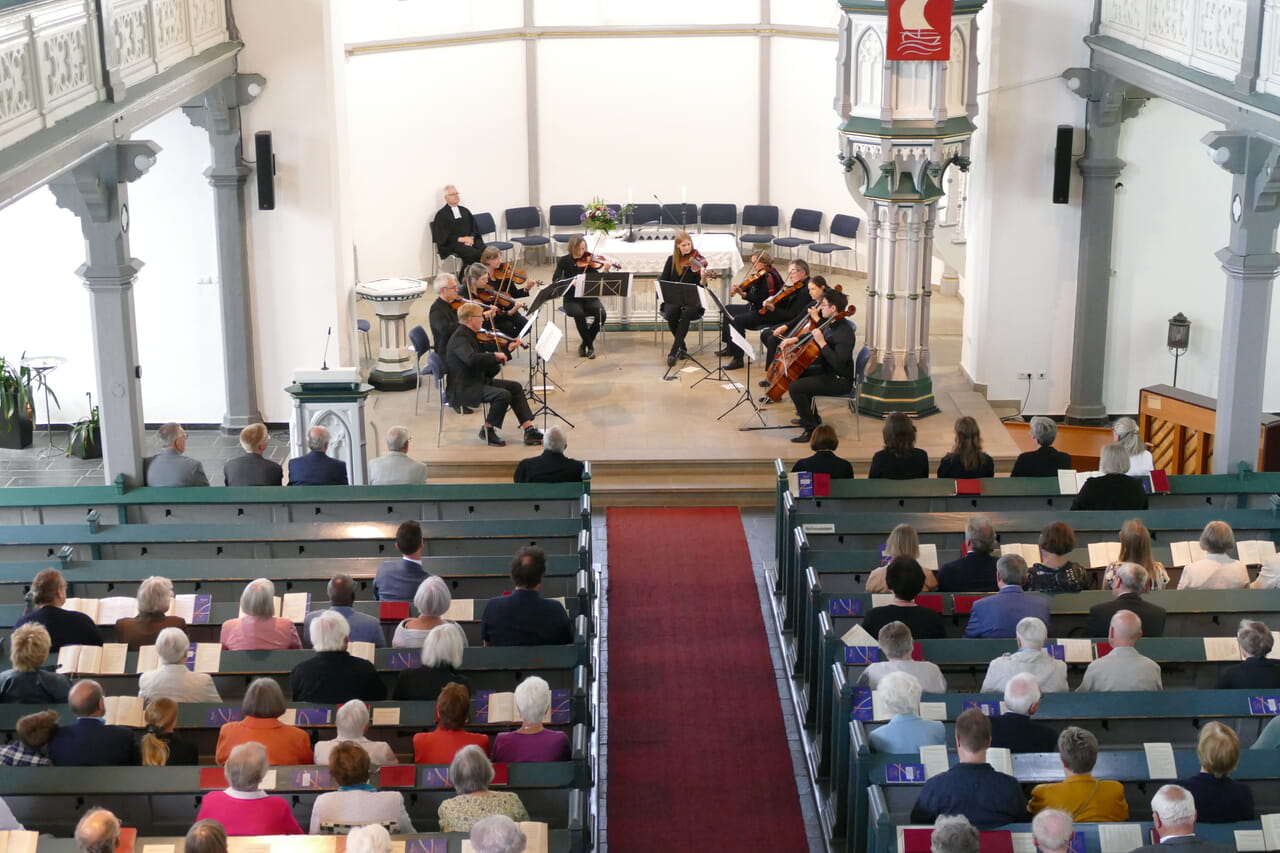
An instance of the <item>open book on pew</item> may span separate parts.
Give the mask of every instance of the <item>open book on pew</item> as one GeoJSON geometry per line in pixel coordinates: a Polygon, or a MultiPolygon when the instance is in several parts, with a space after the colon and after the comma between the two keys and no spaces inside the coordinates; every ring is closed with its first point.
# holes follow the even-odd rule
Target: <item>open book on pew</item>
{"type": "MultiPolygon", "coordinates": [[[[522,853],[548,853],[548,824],[535,822],[518,822],[518,824],[527,841],[522,853]]],[[[461,845],[461,853],[474,853],[469,839],[463,839],[461,845]]],[[[418,853],[418,851],[395,848],[397,843],[404,844],[404,842],[392,842],[392,853],[418,853]]]]}
{"type": "Polygon", "coordinates": [[[36,853],[39,833],[34,831],[18,830],[11,831],[0,831],[0,853],[36,853]]]}
{"type": "Polygon", "coordinates": [[[1102,568],[1119,561],[1121,547],[1119,542],[1093,542],[1088,544],[1089,563],[1091,568],[1102,568]]]}
{"type": "MultiPolygon", "coordinates": [[[[1235,542],[1239,561],[1249,565],[1259,565],[1276,556],[1277,552],[1274,542],[1267,540],[1245,540],[1235,542]]],[[[1202,549],[1196,540],[1170,543],[1172,564],[1176,566],[1184,566],[1190,563],[1207,557],[1208,553],[1202,549]]]]}
{"type": "Polygon", "coordinates": [[[125,726],[135,728],[145,728],[146,724],[144,716],[144,701],[141,697],[131,696],[112,696],[104,698],[106,724],[125,726]]]}
{"type": "MultiPolygon", "coordinates": [[[[919,548],[919,554],[917,560],[921,567],[935,572],[939,570],[937,547],[935,543],[920,543],[919,548]]],[[[887,543],[880,543],[881,566],[887,566],[890,560],[886,553],[887,543]]]]}
{"type": "Polygon", "coordinates": [[[125,674],[125,667],[127,659],[127,644],[119,643],[109,643],[102,646],[70,645],[62,646],[58,654],[56,672],[64,674],[125,674]]]}
{"type": "Polygon", "coordinates": [[[1057,471],[1060,493],[1065,495],[1069,494],[1073,495],[1078,493],[1085,482],[1090,478],[1101,476],[1101,471],[1092,471],[1084,472],[1067,469],[1057,471]]]}
{"type": "MultiPolygon", "coordinates": [[[[188,648],[185,664],[189,670],[194,672],[217,673],[220,669],[221,644],[217,643],[191,643],[188,648]]],[[[161,665],[155,645],[139,648],[136,669],[138,674],[154,671],[161,665]]]]}
{"type": "MultiPolygon", "coordinates": [[[[132,596],[111,596],[102,598],[67,598],[64,609],[80,612],[88,616],[98,625],[114,625],[119,619],[135,617],[138,613],[136,599],[132,596]]],[[[182,594],[174,596],[165,615],[182,617],[188,624],[205,624],[209,622],[211,607],[211,594],[182,594]]]]}
{"type": "Polygon", "coordinates": [[[1280,848],[1280,814],[1262,814],[1260,820],[1261,830],[1238,830],[1234,831],[1236,850],[1240,853],[1247,853],[1251,851],[1260,851],[1274,850],[1280,848]]]}
{"type": "MultiPolygon", "coordinates": [[[[514,692],[478,691],[475,695],[475,706],[474,719],[478,724],[517,723],[522,722],[516,707],[514,692]]],[[[570,720],[570,698],[568,689],[552,690],[552,701],[542,721],[545,724],[567,724],[570,720]]]]}
{"type": "MultiPolygon", "coordinates": [[[[274,616],[285,618],[296,624],[302,624],[305,620],[306,613],[310,610],[311,594],[304,592],[296,592],[274,597],[274,616]]],[[[246,617],[244,611],[240,609],[239,616],[246,617]]]]}
{"type": "Polygon", "coordinates": [[[1021,555],[1029,567],[1040,562],[1040,550],[1038,544],[1024,543],[1001,543],[999,551],[1000,555],[1015,554],[1021,555]]]}

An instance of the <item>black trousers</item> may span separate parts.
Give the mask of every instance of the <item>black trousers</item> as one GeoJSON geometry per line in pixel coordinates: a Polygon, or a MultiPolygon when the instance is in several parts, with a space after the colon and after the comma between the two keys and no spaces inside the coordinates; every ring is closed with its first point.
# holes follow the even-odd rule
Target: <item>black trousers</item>
{"type": "Polygon", "coordinates": [[[593,344],[603,325],[606,321],[607,315],[602,302],[599,298],[591,297],[565,297],[562,301],[565,314],[574,319],[582,343],[589,346],[593,344]],[[594,318],[594,324],[589,323],[588,318],[594,318]]]}
{"type": "Polygon", "coordinates": [[[691,323],[704,315],[705,311],[701,306],[690,306],[664,302],[659,309],[666,320],[673,337],[671,352],[673,354],[686,348],[685,341],[691,323]]]}
{"type": "Polygon", "coordinates": [[[520,424],[532,421],[532,414],[521,384],[514,381],[495,378],[488,380],[481,393],[481,400],[489,405],[487,423],[495,428],[501,428],[508,408],[515,414],[520,424]]]}
{"type": "MultiPolygon", "coordinates": [[[[504,314],[499,312],[494,316],[493,323],[496,330],[509,337],[515,337],[524,327],[527,321],[525,317],[518,312],[510,314],[504,314]]],[[[504,346],[501,351],[507,351],[504,346]]]]}
{"type": "Polygon", "coordinates": [[[481,254],[485,246],[482,240],[476,239],[474,247],[459,243],[455,243],[448,247],[448,254],[457,256],[461,262],[461,267],[459,271],[459,275],[464,272],[468,265],[479,262],[481,254]]]}
{"type": "MultiPolygon", "coordinates": [[[[779,319],[775,312],[770,311],[763,315],[755,308],[748,304],[735,304],[726,306],[730,319],[730,323],[743,334],[750,330],[769,330],[786,322],[779,319]]],[[[721,329],[721,341],[729,347],[735,357],[741,357],[740,348],[733,344],[727,326],[721,329]]]]}
{"type": "Polygon", "coordinates": [[[850,378],[838,377],[830,373],[820,372],[801,376],[789,385],[790,394],[803,429],[813,430],[820,422],[812,407],[812,400],[814,396],[847,394],[852,389],[852,382],[850,378]]]}

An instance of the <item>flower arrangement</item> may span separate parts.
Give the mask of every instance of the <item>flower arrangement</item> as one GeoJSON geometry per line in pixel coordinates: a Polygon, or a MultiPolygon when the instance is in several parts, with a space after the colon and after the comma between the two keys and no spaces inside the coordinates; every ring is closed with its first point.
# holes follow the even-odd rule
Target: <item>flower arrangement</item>
{"type": "Polygon", "coordinates": [[[588,231],[595,231],[607,234],[611,232],[633,212],[634,207],[631,203],[623,206],[616,212],[600,198],[596,196],[585,207],[580,219],[588,231]]]}

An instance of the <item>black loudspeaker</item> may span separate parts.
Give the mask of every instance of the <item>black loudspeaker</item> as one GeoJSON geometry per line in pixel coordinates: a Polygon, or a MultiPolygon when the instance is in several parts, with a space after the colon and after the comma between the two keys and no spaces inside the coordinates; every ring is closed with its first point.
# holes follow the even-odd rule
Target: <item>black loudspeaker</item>
{"type": "Polygon", "coordinates": [[[1065,204],[1069,203],[1070,171],[1074,134],[1074,128],[1069,125],[1058,125],[1056,133],[1056,142],[1054,154],[1054,174],[1052,194],[1052,200],[1054,204],[1065,204]]]}
{"type": "Polygon", "coordinates": [[[272,134],[268,131],[258,131],[254,137],[258,198],[258,209],[263,210],[273,210],[275,206],[274,180],[275,172],[275,163],[272,145],[272,134]]]}

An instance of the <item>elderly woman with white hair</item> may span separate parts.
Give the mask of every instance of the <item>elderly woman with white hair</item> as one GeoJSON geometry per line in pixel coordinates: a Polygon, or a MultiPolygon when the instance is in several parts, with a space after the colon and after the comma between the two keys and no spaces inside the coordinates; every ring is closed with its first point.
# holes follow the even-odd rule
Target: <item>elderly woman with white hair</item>
{"type": "Polygon", "coordinates": [[[938,694],[948,692],[945,678],[939,667],[931,662],[913,659],[914,639],[909,627],[900,621],[893,621],[881,627],[877,635],[877,642],[884,659],[868,665],[859,676],[858,684],[870,686],[874,690],[878,688],[882,680],[893,672],[905,672],[914,676],[920,684],[923,692],[938,694]]]}
{"type": "Polygon", "coordinates": [[[346,853],[391,853],[392,847],[392,842],[390,834],[386,828],[379,824],[371,824],[353,829],[347,834],[346,843],[346,853]]]}
{"type": "Polygon", "coordinates": [[[247,584],[240,598],[240,609],[243,615],[222,624],[220,639],[223,649],[237,651],[275,649],[300,649],[302,645],[295,625],[287,619],[275,616],[275,585],[267,578],[259,578],[247,584]]]}
{"type": "Polygon", "coordinates": [[[161,575],[145,578],[139,585],[136,598],[138,612],[136,616],[118,619],[115,624],[116,641],[126,643],[132,652],[143,646],[154,644],[162,631],[168,628],[186,629],[186,622],[182,617],[165,615],[172,604],[174,594],[172,580],[161,575]]]}
{"type": "Polygon", "coordinates": [[[945,726],[942,722],[922,719],[919,714],[922,691],[919,681],[911,674],[903,672],[893,672],[882,679],[876,695],[884,709],[893,715],[889,722],[869,732],[870,745],[874,751],[897,754],[916,753],[921,746],[946,744],[945,726]]]}
{"type": "Polygon", "coordinates": [[[363,701],[354,699],[342,705],[338,710],[336,716],[336,729],[337,735],[335,739],[316,743],[314,751],[315,764],[327,764],[332,750],[343,741],[353,743],[365,750],[374,765],[398,764],[398,758],[387,742],[368,740],[366,733],[370,723],[370,713],[368,707],[363,701]]]}
{"type": "Polygon", "coordinates": [[[1099,468],[1101,476],[1092,477],[1083,484],[1072,502],[1070,510],[1144,510],[1148,508],[1148,497],[1140,481],[1126,474],[1129,458],[1124,446],[1118,443],[1112,443],[1103,447],[1100,455],[1099,468]]]}
{"type": "MultiPolygon", "coordinates": [[[[419,615],[415,618],[404,619],[395,629],[392,640],[392,646],[396,648],[419,648],[431,630],[440,625],[449,624],[443,617],[452,604],[452,597],[448,585],[442,578],[432,575],[424,579],[418,586],[413,599],[413,604],[419,615]]],[[[466,646],[465,636],[460,629],[459,634],[466,646]]]]}
{"type": "Polygon", "coordinates": [[[521,853],[525,850],[527,839],[520,827],[512,820],[504,815],[494,815],[476,822],[472,827],[470,833],[471,846],[474,853],[521,853]]]}
{"type": "Polygon", "coordinates": [[[310,638],[316,653],[310,658],[297,664],[290,673],[289,683],[293,699],[297,701],[337,704],[353,699],[372,701],[385,699],[387,695],[386,687],[373,663],[348,653],[349,624],[342,614],[330,609],[319,614],[311,621],[310,638]]]}
{"type": "Polygon", "coordinates": [[[531,676],[524,679],[515,689],[515,704],[523,724],[515,731],[499,733],[495,739],[493,750],[493,760],[498,763],[544,762],[568,761],[570,757],[570,742],[565,732],[544,728],[544,720],[548,718],[552,696],[549,686],[545,680],[537,676],[531,676]]]}
{"type": "Polygon", "coordinates": [[[1066,663],[1055,659],[1044,650],[1048,632],[1043,621],[1035,617],[1026,617],[1017,622],[1016,633],[1019,648],[1018,652],[1006,653],[990,662],[980,692],[1003,692],[1006,684],[1015,674],[1028,673],[1037,679],[1042,693],[1068,692],[1066,663]]]}
{"type": "Polygon", "coordinates": [[[444,687],[452,682],[470,690],[469,680],[457,670],[462,664],[465,639],[461,628],[454,623],[446,622],[433,628],[422,642],[420,657],[420,666],[402,671],[399,675],[393,691],[392,699],[404,701],[435,701],[444,687]]]}
{"type": "Polygon", "coordinates": [[[1200,547],[1206,552],[1206,557],[1183,566],[1176,589],[1239,589],[1247,587],[1250,582],[1247,568],[1244,563],[1230,556],[1229,552],[1235,547],[1234,533],[1227,522],[1218,520],[1209,522],[1203,530],[1199,540],[1200,547]]]}
{"type": "Polygon", "coordinates": [[[1130,417],[1121,417],[1113,423],[1113,434],[1116,443],[1122,445],[1129,462],[1124,473],[1132,477],[1143,477],[1155,469],[1152,455],[1146,446],[1140,434],[1138,424],[1130,417]]]}
{"type": "Polygon", "coordinates": [[[932,834],[930,838],[930,853],[977,853],[980,849],[980,833],[963,814],[956,815],[941,815],[935,820],[932,834]]]}
{"type": "Polygon", "coordinates": [[[458,795],[442,802],[438,808],[439,823],[441,832],[469,832],[476,822],[495,814],[505,815],[517,822],[530,820],[528,812],[517,794],[509,791],[491,791],[489,786],[495,776],[492,764],[481,748],[475,745],[467,745],[456,753],[449,767],[449,777],[458,795]]]}
{"type": "Polygon", "coordinates": [[[139,696],[148,700],[163,697],[182,703],[216,703],[222,700],[210,673],[188,671],[186,661],[190,643],[187,636],[180,628],[170,627],[160,632],[155,644],[159,667],[151,672],[142,673],[139,677],[139,696]]]}
{"type": "Polygon", "coordinates": [[[1268,657],[1274,647],[1274,636],[1268,626],[1260,621],[1244,619],[1239,623],[1237,634],[1238,644],[1245,658],[1241,664],[1222,669],[1215,689],[1280,689],[1280,661],[1273,660],[1268,657]]]}
{"type": "Polygon", "coordinates": [[[228,836],[299,835],[304,833],[293,815],[290,805],[283,797],[269,795],[260,789],[260,785],[268,770],[267,750],[261,743],[251,742],[239,745],[231,751],[226,763],[225,772],[229,786],[226,790],[208,792],[203,797],[196,820],[216,820],[223,826],[228,836]]]}
{"type": "Polygon", "coordinates": [[[67,702],[71,684],[67,676],[42,669],[48,658],[51,646],[51,638],[43,624],[29,623],[16,628],[10,636],[10,656],[13,667],[0,674],[0,702],[11,703],[58,704],[67,702]]]}
{"type": "Polygon", "coordinates": [[[1056,449],[1052,446],[1058,434],[1056,423],[1050,418],[1043,416],[1036,416],[1030,420],[1030,434],[1038,445],[1037,449],[1022,453],[1018,456],[1010,473],[1010,477],[1055,477],[1058,470],[1073,468],[1071,455],[1056,449]]]}
{"type": "Polygon", "coordinates": [[[380,824],[396,834],[415,833],[414,828],[406,811],[403,795],[398,791],[377,791],[370,786],[371,763],[368,753],[356,743],[344,741],[331,751],[328,762],[332,782],[337,786],[337,790],[321,794],[314,803],[309,828],[310,834],[347,834],[356,827],[367,824],[380,824]]]}

